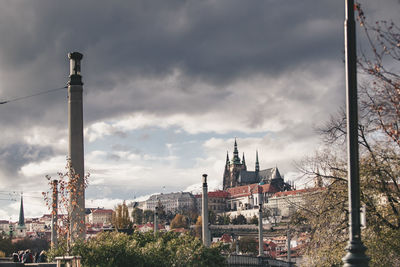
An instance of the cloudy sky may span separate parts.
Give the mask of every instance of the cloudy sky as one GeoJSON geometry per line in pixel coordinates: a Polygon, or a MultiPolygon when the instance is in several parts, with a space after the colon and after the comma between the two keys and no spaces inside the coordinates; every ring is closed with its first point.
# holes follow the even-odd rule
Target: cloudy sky
{"type": "MultiPolygon", "coordinates": [[[[278,167],[287,180],[297,180],[298,174],[293,163],[314,152],[320,141],[314,129],[344,104],[345,92],[344,86],[343,39],[344,1],[276,0],[253,1],[227,0],[98,1],[8,0],[0,2],[0,102],[66,86],[69,72],[67,52],[78,51],[83,54],[82,71],[84,87],[85,167],[90,176],[86,205],[112,207],[119,202],[158,192],[172,192],[199,189],[202,173],[208,173],[212,189],[221,186],[227,150],[232,158],[234,138],[238,140],[240,154],[245,153],[248,169],[254,170],[255,153],[258,149],[261,168],[278,167]]],[[[17,218],[20,192],[24,192],[26,217],[38,216],[46,212],[40,192],[48,190],[46,174],[55,178],[58,171],[63,171],[67,153],[67,93],[65,89],[0,105],[1,136],[0,141],[0,219],[17,218]]],[[[361,0],[369,21],[380,19],[398,19],[400,8],[399,0],[361,0]]]]}

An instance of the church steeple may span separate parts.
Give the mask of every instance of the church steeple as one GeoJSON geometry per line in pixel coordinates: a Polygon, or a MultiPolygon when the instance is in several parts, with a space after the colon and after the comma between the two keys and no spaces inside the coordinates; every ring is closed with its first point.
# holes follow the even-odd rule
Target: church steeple
{"type": "Polygon", "coordinates": [[[16,228],[16,236],[19,237],[25,237],[27,228],[26,229],[25,222],[24,214],[23,201],[23,197],[21,193],[21,201],[20,208],[19,219],[18,224],[16,228]]]}
{"type": "Polygon", "coordinates": [[[243,152],[242,160],[242,164],[245,170],[247,169],[247,167],[245,161],[245,156],[243,152]]]}
{"type": "Polygon", "coordinates": [[[259,172],[260,169],[258,155],[258,150],[256,150],[256,159],[255,168],[255,172],[259,172]]]}
{"type": "Polygon", "coordinates": [[[228,168],[229,164],[230,166],[229,157],[229,153],[227,150],[226,163],[225,168],[228,168]]]}
{"type": "Polygon", "coordinates": [[[19,219],[18,226],[22,226],[21,227],[25,226],[24,214],[23,203],[23,196],[21,195],[20,211],[19,215],[19,219]]]}
{"type": "Polygon", "coordinates": [[[238,155],[239,153],[237,147],[237,142],[235,137],[234,149],[232,163],[235,164],[240,164],[240,159],[238,155]]]}

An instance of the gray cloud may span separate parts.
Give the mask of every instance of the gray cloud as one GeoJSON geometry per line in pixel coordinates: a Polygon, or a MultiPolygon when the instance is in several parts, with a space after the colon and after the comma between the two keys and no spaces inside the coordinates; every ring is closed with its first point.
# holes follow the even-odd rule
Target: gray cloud
{"type": "MultiPolygon", "coordinates": [[[[31,146],[23,143],[14,144],[10,144],[4,147],[0,147],[0,167],[3,173],[11,175],[15,175],[19,171],[21,167],[30,162],[39,162],[47,159],[54,155],[52,147],[35,146],[31,146]]],[[[13,176],[14,179],[18,177],[13,176]]]]}
{"type": "MultiPolygon", "coordinates": [[[[6,36],[0,48],[3,70],[17,71],[24,83],[15,85],[11,83],[1,89],[2,95],[25,94],[36,88],[45,88],[65,83],[68,70],[66,53],[72,50],[78,50],[84,53],[83,71],[88,97],[112,90],[121,99],[112,106],[108,99],[95,98],[97,103],[90,106],[87,117],[90,121],[105,116],[104,108],[110,115],[118,113],[129,103],[129,109],[152,110],[159,105],[155,103],[139,104],[155,91],[142,92],[142,88],[116,88],[116,84],[132,81],[144,76],[158,78],[168,75],[176,68],[181,70],[186,83],[200,79],[213,85],[216,91],[235,80],[256,73],[272,75],[310,63],[321,57],[327,60],[339,57],[341,52],[342,36],[342,5],[331,0],[316,4],[312,1],[300,2],[262,1],[250,3],[241,1],[178,1],[133,1],[128,3],[116,0],[112,4],[104,1],[67,2],[36,1],[32,3],[17,1],[2,7],[0,35],[6,36]]],[[[53,111],[58,106],[52,103],[64,104],[60,95],[56,94],[26,104],[28,110],[35,110],[33,106],[38,103],[53,111]]],[[[222,96],[212,94],[202,96],[205,100],[222,96]]],[[[176,109],[187,111],[187,105],[175,105],[176,109]]],[[[168,88],[172,96],[178,88],[168,88]]],[[[167,105],[161,105],[161,109],[168,109],[167,105]]]]}
{"type": "MultiPolygon", "coordinates": [[[[344,5],[343,1],[294,1],[265,0],[260,1],[222,0],[120,1],[78,0],[66,1],[38,0],[34,1],[13,0],[0,2],[0,101],[33,94],[40,91],[65,86],[69,70],[67,52],[78,51],[83,53],[84,108],[85,124],[118,118],[136,111],[163,117],[179,114],[196,117],[206,113],[216,114],[213,119],[239,127],[257,129],[272,121],[281,125],[264,129],[278,135],[287,144],[303,142],[301,148],[307,148],[307,143],[314,143],[313,127],[333,113],[344,101],[343,31],[344,5]]],[[[0,124],[3,128],[0,143],[0,166],[2,174],[16,176],[20,168],[30,162],[37,162],[55,155],[65,155],[62,144],[52,147],[47,143],[55,141],[54,134],[65,138],[67,123],[67,106],[66,89],[0,106],[0,124]],[[26,140],[37,126],[43,133],[35,133],[48,141],[45,146],[33,145],[26,140]],[[53,137],[48,138],[51,129],[53,137]]],[[[398,19],[398,0],[376,1],[362,0],[366,13],[373,20],[384,17],[398,19]]],[[[118,158],[116,152],[135,149],[115,146],[109,157],[118,158]]],[[[268,137],[264,143],[266,148],[275,144],[268,137]]],[[[112,133],[125,138],[125,132],[112,133]]],[[[359,45],[363,46],[363,39],[359,33],[359,45]]],[[[153,187],[149,186],[145,190],[151,191],[153,187]]]]}
{"type": "MultiPolygon", "coordinates": [[[[85,87],[87,94],[85,113],[87,122],[113,116],[134,110],[143,110],[160,113],[197,112],[205,107],[211,107],[226,97],[226,87],[234,81],[256,74],[278,77],[281,73],[303,68],[316,72],[320,69],[310,67],[314,62],[322,60],[336,64],[342,59],[344,3],[336,1],[277,1],[273,0],[252,2],[240,1],[129,1],[84,1],[55,2],[42,0],[29,3],[24,1],[2,2],[0,14],[0,35],[4,36],[0,48],[0,69],[8,78],[0,86],[0,96],[5,98],[29,94],[37,90],[65,85],[68,71],[67,52],[77,50],[84,53],[83,68],[85,87]],[[157,80],[169,75],[177,68],[183,73],[180,82],[173,87],[155,88],[148,84],[137,84],[144,77],[157,80]],[[189,86],[198,80],[211,85],[213,92],[200,95],[196,91],[202,88],[189,86]],[[163,101],[155,96],[166,90],[173,100],[163,101]],[[189,104],[192,99],[187,95],[194,95],[203,106],[189,104]],[[186,94],[180,94],[180,90],[184,90],[186,94]]],[[[18,112],[21,120],[26,119],[34,123],[36,119],[52,125],[65,126],[65,95],[56,93],[24,102],[14,107],[7,107],[9,116],[0,118],[0,122],[22,124],[12,119],[18,112]]]]}

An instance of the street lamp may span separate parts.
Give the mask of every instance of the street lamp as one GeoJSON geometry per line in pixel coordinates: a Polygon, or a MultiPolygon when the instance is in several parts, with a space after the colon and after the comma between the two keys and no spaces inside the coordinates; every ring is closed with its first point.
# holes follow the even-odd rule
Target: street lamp
{"type": "Polygon", "coordinates": [[[342,259],[345,267],[356,266],[368,266],[369,259],[365,254],[366,248],[361,241],[360,218],[360,194],[358,144],[358,119],[357,86],[356,66],[357,62],[356,51],[356,39],[354,13],[354,0],[345,0],[345,19],[344,28],[345,32],[346,84],[347,128],[348,175],[349,212],[349,241],[346,248],[347,252],[346,256],[342,259]]]}

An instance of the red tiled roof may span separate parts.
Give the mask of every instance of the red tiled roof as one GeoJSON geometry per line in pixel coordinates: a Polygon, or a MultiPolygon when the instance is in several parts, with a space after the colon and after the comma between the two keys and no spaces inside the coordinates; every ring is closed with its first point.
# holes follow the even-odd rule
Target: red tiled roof
{"type": "Polygon", "coordinates": [[[230,235],[225,233],[225,234],[222,235],[220,241],[224,242],[225,243],[231,243],[232,241],[231,237],[230,235]]]}
{"type": "Polygon", "coordinates": [[[273,250],[276,249],[277,245],[277,244],[272,241],[267,241],[266,243],[269,248],[273,250]]]}
{"type": "Polygon", "coordinates": [[[220,198],[225,198],[229,196],[229,193],[227,191],[217,190],[219,191],[209,192],[208,191],[208,195],[209,197],[220,198]]]}
{"type": "Polygon", "coordinates": [[[109,209],[96,209],[91,211],[93,212],[91,213],[95,213],[93,214],[98,213],[104,213],[108,214],[113,212],[113,210],[109,209]]]}
{"type": "MultiPolygon", "coordinates": [[[[220,190],[216,190],[218,191],[208,192],[208,197],[211,198],[227,198],[229,195],[230,194],[226,191],[220,190]]],[[[201,198],[202,196],[202,194],[197,194],[196,193],[195,198],[201,198]]]]}
{"type": "Polygon", "coordinates": [[[251,185],[247,185],[230,188],[227,189],[231,197],[249,196],[249,195],[257,193],[274,193],[279,191],[276,188],[270,184],[258,185],[260,184],[249,184],[251,185]]]}
{"type": "MultiPolygon", "coordinates": [[[[43,219],[47,218],[51,219],[52,215],[50,214],[45,214],[40,218],[43,219]]],[[[60,219],[61,218],[62,219],[65,215],[65,217],[68,215],[64,214],[58,214],[58,218],[60,219]]]]}
{"type": "Polygon", "coordinates": [[[319,190],[324,189],[322,188],[308,188],[306,189],[302,189],[289,191],[279,192],[275,193],[272,197],[280,197],[284,196],[295,195],[302,194],[319,190]]]}

